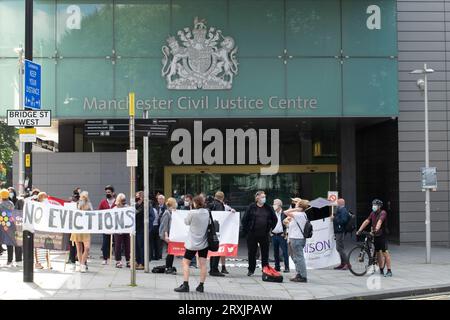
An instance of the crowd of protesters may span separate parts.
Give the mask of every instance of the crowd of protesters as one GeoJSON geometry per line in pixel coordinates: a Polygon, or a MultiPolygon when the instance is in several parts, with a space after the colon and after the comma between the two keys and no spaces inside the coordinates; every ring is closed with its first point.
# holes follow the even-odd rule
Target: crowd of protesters
{"type": "MultiPolygon", "coordinates": [[[[248,276],[252,276],[256,269],[257,256],[260,256],[262,270],[269,265],[269,250],[272,243],[276,271],[281,272],[280,250],[284,267],[283,273],[290,273],[289,256],[295,265],[295,276],[289,280],[296,282],[307,282],[307,271],[304,250],[307,241],[304,232],[308,217],[307,211],[310,207],[308,200],[293,197],[290,207],[284,210],[281,199],[274,199],[273,204],[269,205],[264,191],[258,191],[255,195],[255,201],[249,205],[241,220],[242,230],[247,242],[248,254],[248,276]]],[[[190,210],[184,221],[189,228],[185,248],[185,253],[182,261],[184,282],[174,290],[180,292],[189,292],[189,268],[200,268],[200,283],[195,290],[203,293],[207,272],[208,243],[207,234],[211,211],[227,211],[238,214],[225,202],[225,194],[218,190],[213,197],[207,197],[202,193],[196,195],[186,194],[177,200],[173,197],[166,198],[162,193],[157,193],[149,203],[148,235],[149,260],[161,260],[165,252],[165,263],[162,267],[165,274],[176,274],[177,270],[174,266],[174,255],[169,253],[169,243],[172,215],[178,210],[190,210]]],[[[392,277],[391,262],[384,230],[386,226],[387,214],[382,208],[383,204],[380,200],[375,199],[369,216],[362,224],[357,232],[359,235],[370,223],[375,239],[375,247],[381,274],[392,277]],[[383,273],[386,265],[387,273],[383,273]]],[[[125,257],[126,267],[130,269],[130,234],[102,234],[101,260],[103,265],[107,265],[114,251],[115,268],[123,268],[122,261],[125,257]]],[[[350,216],[344,199],[337,199],[337,211],[331,215],[336,241],[336,248],[340,256],[340,264],[334,269],[347,271],[350,266],[344,246],[345,227],[350,216]]],[[[72,264],[74,270],[84,273],[88,271],[88,260],[90,256],[91,234],[70,234],[68,263],[72,264]]],[[[137,270],[144,270],[145,261],[144,252],[145,231],[144,218],[144,193],[140,191],[135,194],[136,221],[135,225],[136,235],[135,257],[137,270]]],[[[7,210],[23,210],[24,198],[29,196],[32,201],[48,202],[48,194],[37,189],[33,189],[30,194],[18,197],[14,188],[0,190],[0,207],[7,210]]],[[[96,208],[100,210],[125,207],[130,204],[124,193],[116,194],[114,187],[108,184],[104,189],[104,197],[96,208]]],[[[7,266],[13,265],[14,255],[16,266],[22,262],[22,247],[15,246],[15,242],[3,236],[0,240],[0,255],[4,252],[3,245],[7,248],[7,266]]],[[[69,200],[79,210],[94,210],[87,191],[83,191],[77,186],[69,200]]],[[[228,273],[225,256],[211,256],[209,264],[209,275],[215,277],[223,277],[228,273]]],[[[44,269],[41,262],[45,260],[47,268],[51,269],[49,249],[34,248],[35,269],[44,269]]]]}

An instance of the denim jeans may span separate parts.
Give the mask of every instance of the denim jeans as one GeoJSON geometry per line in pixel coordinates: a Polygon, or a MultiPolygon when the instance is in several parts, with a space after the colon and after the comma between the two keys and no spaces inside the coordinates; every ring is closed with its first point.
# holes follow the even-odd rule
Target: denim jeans
{"type": "Polygon", "coordinates": [[[294,262],[297,274],[301,275],[303,278],[307,278],[307,272],[305,260],[304,255],[304,248],[306,243],[306,239],[289,239],[292,251],[291,254],[292,254],[292,258],[294,262]]]}
{"type": "Polygon", "coordinates": [[[279,250],[281,246],[281,248],[283,255],[285,269],[288,270],[289,268],[289,259],[287,242],[282,235],[273,235],[272,240],[274,250],[275,262],[275,268],[280,268],[280,263],[279,250]]]}

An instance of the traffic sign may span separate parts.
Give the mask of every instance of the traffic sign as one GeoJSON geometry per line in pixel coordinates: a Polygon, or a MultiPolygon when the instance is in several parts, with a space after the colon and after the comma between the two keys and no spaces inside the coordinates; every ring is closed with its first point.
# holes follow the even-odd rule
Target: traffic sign
{"type": "Polygon", "coordinates": [[[337,205],[338,193],[337,191],[328,191],[328,193],[327,200],[333,203],[332,204],[333,206],[337,205]]]}
{"type": "Polygon", "coordinates": [[[25,72],[24,83],[24,107],[29,109],[40,110],[41,108],[41,67],[40,65],[29,60],[25,60],[25,67],[24,74],[25,72]]]}
{"type": "MultiPolygon", "coordinates": [[[[84,128],[84,135],[90,137],[127,137],[129,134],[129,123],[127,119],[115,119],[109,120],[103,119],[105,120],[86,120],[84,128]]],[[[142,137],[146,136],[156,138],[167,138],[172,124],[178,123],[176,119],[135,119],[135,137],[142,137]]]]}
{"type": "Polygon", "coordinates": [[[21,127],[25,127],[29,126],[34,127],[51,127],[51,110],[7,110],[7,122],[8,126],[21,127]]]}
{"type": "Polygon", "coordinates": [[[36,142],[36,128],[23,128],[19,129],[19,141],[22,142],[32,142],[32,143],[36,142]]]}

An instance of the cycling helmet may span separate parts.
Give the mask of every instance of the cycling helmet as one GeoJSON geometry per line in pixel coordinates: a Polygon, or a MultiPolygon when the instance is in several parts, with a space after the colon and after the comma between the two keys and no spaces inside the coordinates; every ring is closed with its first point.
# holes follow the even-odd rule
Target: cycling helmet
{"type": "Polygon", "coordinates": [[[372,205],[377,205],[381,207],[383,206],[383,202],[382,201],[378,199],[374,199],[372,202],[372,205]]]}

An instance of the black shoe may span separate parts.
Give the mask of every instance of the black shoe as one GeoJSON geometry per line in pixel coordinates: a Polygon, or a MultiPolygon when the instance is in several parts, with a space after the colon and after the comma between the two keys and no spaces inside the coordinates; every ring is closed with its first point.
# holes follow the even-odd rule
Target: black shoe
{"type": "Polygon", "coordinates": [[[247,273],[247,277],[248,275],[249,277],[253,275],[255,273],[250,271],[247,273]]]}
{"type": "Polygon", "coordinates": [[[229,274],[229,273],[224,265],[221,270],[221,273],[224,274],[229,274]]]}
{"type": "Polygon", "coordinates": [[[290,271],[290,269],[286,269],[282,272],[287,273],[291,272],[290,271]]]}
{"type": "Polygon", "coordinates": [[[203,284],[199,284],[196,289],[197,292],[203,293],[204,292],[204,288],[203,284]]]}
{"type": "Polygon", "coordinates": [[[301,275],[297,274],[295,277],[290,279],[290,281],[295,282],[300,282],[305,283],[307,282],[307,278],[303,278],[301,275]]]}
{"type": "Polygon", "coordinates": [[[225,277],[225,275],[217,270],[213,271],[211,271],[209,272],[210,276],[217,277],[225,277]]]}
{"type": "Polygon", "coordinates": [[[170,267],[166,269],[165,272],[166,274],[170,274],[175,275],[176,273],[176,269],[174,267],[170,267]]]}
{"type": "Polygon", "coordinates": [[[390,271],[386,271],[388,272],[383,276],[386,277],[392,277],[393,275],[392,276],[392,271],[388,270],[390,271]]]}
{"type": "Polygon", "coordinates": [[[281,270],[281,268],[279,267],[275,267],[275,270],[278,272],[282,271],[281,270]]]}
{"type": "Polygon", "coordinates": [[[183,283],[180,287],[174,289],[175,292],[189,292],[189,285],[187,285],[183,283]]]}

